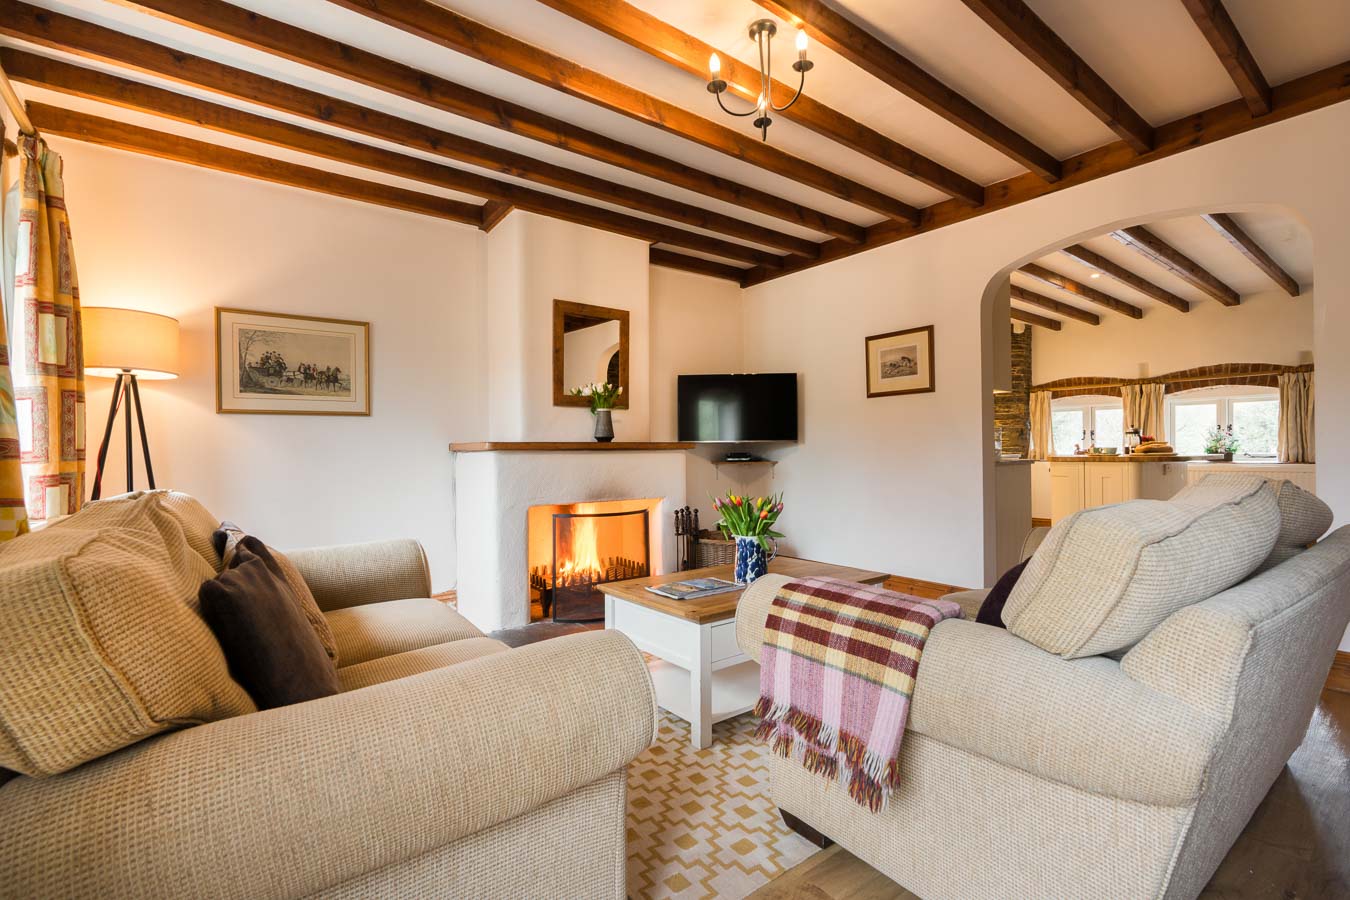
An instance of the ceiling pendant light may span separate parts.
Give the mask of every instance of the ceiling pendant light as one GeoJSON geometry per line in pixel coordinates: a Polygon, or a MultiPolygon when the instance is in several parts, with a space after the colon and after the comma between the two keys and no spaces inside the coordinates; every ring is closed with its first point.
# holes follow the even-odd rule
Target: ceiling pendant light
{"type": "Polygon", "coordinates": [[[799,85],[792,99],[782,106],[775,106],[772,101],[773,80],[771,76],[772,40],[777,30],[776,24],[767,18],[753,22],[749,29],[749,36],[757,45],[761,83],[758,98],[754,107],[744,112],[737,112],[727,107],[721,97],[728,87],[727,82],[721,78],[721,60],[715,52],[709,59],[709,81],[706,89],[716,96],[719,106],[728,114],[739,117],[757,116],[752,125],[761,131],[762,139],[767,141],[767,129],[772,123],[771,113],[786,110],[802,96],[806,72],[815,64],[807,59],[807,36],[804,29],[798,29],[796,36],[797,59],[791,67],[800,74],[799,85]]]}

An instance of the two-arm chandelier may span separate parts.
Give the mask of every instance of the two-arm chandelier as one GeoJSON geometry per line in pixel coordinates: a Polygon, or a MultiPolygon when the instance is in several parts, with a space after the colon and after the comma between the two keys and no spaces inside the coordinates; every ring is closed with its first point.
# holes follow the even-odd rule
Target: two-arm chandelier
{"type": "Polygon", "coordinates": [[[792,99],[782,106],[774,105],[772,100],[773,82],[771,75],[772,41],[777,31],[777,25],[768,18],[754,21],[749,29],[749,36],[757,44],[761,85],[761,89],[755,106],[746,112],[737,112],[728,108],[722,100],[722,95],[728,88],[727,82],[721,79],[721,62],[717,53],[712,54],[709,61],[710,78],[706,89],[715,95],[719,106],[728,114],[739,117],[758,115],[752,124],[761,131],[763,141],[767,139],[767,129],[772,123],[771,112],[780,112],[792,106],[802,95],[806,73],[815,64],[807,59],[807,37],[804,29],[798,29],[796,36],[797,59],[791,67],[800,74],[799,85],[792,99]]]}

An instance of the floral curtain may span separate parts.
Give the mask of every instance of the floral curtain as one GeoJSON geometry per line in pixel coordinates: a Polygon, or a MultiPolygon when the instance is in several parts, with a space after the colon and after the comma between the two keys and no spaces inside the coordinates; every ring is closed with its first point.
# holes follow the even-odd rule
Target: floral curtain
{"type": "Polygon", "coordinates": [[[1047,459],[1053,452],[1053,444],[1051,414],[1051,393],[1047,391],[1038,391],[1030,394],[1029,408],[1031,432],[1031,446],[1027,458],[1042,460],[1047,459]]]}
{"type": "MultiPolygon", "coordinates": [[[[20,135],[17,178],[6,202],[6,273],[13,272],[7,299],[9,331],[15,351],[9,360],[14,384],[12,400],[22,469],[23,493],[28,519],[36,523],[77,511],[84,495],[85,443],[85,399],[80,308],[72,239],[65,203],[61,158],[36,136],[20,135]]],[[[0,503],[11,502],[3,475],[0,471],[0,503]]],[[[3,426],[4,410],[0,410],[0,430],[3,426]]]]}
{"type": "Polygon", "coordinates": [[[1125,384],[1121,387],[1123,411],[1124,427],[1127,432],[1138,427],[1141,436],[1151,436],[1158,440],[1162,440],[1166,430],[1164,410],[1165,406],[1164,383],[1125,384]]]}
{"type": "Polygon", "coordinates": [[[1278,375],[1280,410],[1277,457],[1280,462],[1303,463],[1315,463],[1314,423],[1314,374],[1310,372],[1291,372],[1278,375]]]}

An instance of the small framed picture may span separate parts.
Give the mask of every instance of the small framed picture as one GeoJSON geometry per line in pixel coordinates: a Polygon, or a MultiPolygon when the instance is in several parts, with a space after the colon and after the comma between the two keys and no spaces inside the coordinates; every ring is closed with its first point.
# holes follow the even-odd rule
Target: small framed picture
{"type": "Polygon", "coordinates": [[[216,376],[218,413],[370,416],[369,322],[299,316],[216,307],[216,376]]]}
{"type": "Polygon", "coordinates": [[[870,398],[935,391],[933,325],[865,337],[867,384],[867,396],[870,398]]]}

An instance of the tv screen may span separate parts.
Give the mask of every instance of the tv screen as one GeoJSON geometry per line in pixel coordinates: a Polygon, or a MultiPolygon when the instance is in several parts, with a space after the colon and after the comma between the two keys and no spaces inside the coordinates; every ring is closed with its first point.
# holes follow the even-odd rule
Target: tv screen
{"type": "Polygon", "coordinates": [[[730,443],[760,441],[796,441],[798,433],[797,392],[797,373],[743,375],[682,375],[678,377],[678,439],[682,441],[730,443]]]}

